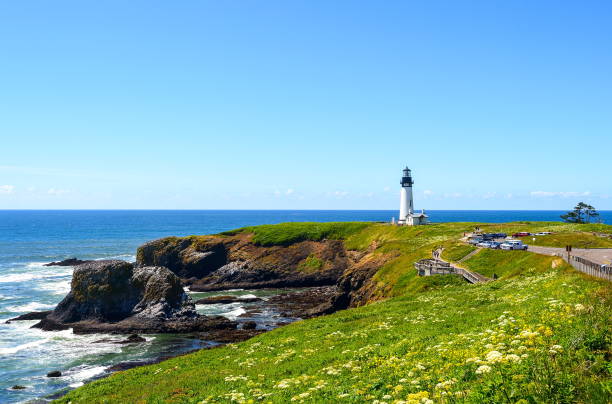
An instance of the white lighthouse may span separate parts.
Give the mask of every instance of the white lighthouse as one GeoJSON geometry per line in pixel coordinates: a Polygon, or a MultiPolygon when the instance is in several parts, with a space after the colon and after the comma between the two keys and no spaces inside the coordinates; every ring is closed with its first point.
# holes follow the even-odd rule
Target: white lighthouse
{"type": "Polygon", "coordinates": [[[417,225],[426,224],[428,217],[423,210],[421,213],[415,214],[414,211],[412,186],[414,183],[411,175],[411,171],[407,166],[403,171],[403,175],[400,183],[402,187],[401,189],[400,202],[400,208],[398,224],[403,225],[417,225]]]}

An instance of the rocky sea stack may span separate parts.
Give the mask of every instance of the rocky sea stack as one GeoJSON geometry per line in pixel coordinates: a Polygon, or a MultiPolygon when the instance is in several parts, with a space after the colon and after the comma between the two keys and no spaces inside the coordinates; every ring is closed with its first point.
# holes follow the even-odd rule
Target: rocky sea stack
{"type": "Polygon", "coordinates": [[[107,332],[122,333],[147,333],[209,331],[215,329],[235,329],[237,324],[222,317],[199,316],[192,301],[184,291],[179,278],[167,268],[158,266],[146,266],[136,267],[131,263],[115,260],[89,262],[75,267],[69,294],[58,304],[56,308],[35,326],[47,330],[73,328],[75,333],[107,332]]]}

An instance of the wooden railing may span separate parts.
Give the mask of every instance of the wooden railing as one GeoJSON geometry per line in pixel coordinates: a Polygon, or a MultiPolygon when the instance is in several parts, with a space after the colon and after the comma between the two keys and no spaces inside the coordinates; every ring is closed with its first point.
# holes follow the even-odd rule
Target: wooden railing
{"type": "Polygon", "coordinates": [[[467,281],[471,283],[487,282],[489,279],[477,273],[458,267],[454,266],[447,262],[437,259],[424,259],[414,263],[414,265],[418,272],[419,276],[428,276],[442,274],[455,274],[463,277],[467,281]]]}
{"type": "Polygon", "coordinates": [[[604,265],[598,264],[581,257],[575,256],[570,256],[570,260],[569,263],[576,269],[582,272],[592,276],[612,281],[612,265],[604,265]]]}

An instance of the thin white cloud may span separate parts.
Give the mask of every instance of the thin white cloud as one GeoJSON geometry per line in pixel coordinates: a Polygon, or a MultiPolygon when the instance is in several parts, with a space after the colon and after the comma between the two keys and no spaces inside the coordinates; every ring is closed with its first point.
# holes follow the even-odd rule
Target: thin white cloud
{"type": "Polygon", "coordinates": [[[444,194],[444,198],[461,198],[463,195],[460,193],[456,192],[454,193],[448,193],[444,194]]]}
{"type": "Polygon", "coordinates": [[[530,194],[532,197],[541,198],[560,197],[564,198],[585,196],[591,196],[591,191],[579,192],[561,192],[539,191],[531,191],[530,194]]]}
{"type": "Polygon", "coordinates": [[[344,197],[348,195],[348,192],[346,191],[342,191],[338,190],[334,192],[333,191],[333,196],[340,198],[344,197]]]}
{"type": "Polygon", "coordinates": [[[14,193],[15,187],[12,185],[1,185],[0,188],[0,194],[10,194],[14,193]]]}
{"type": "Polygon", "coordinates": [[[62,189],[50,188],[47,192],[47,194],[54,196],[60,196],[69,193],[70,191],[62,189]]]}
{"type": "Polygon", "coordinates": [[[497,196],[496,192],[487,192],[483,196],[482,195],[483,199],[488,199],[495,198],[497,196]]]}
{"type": "Polygon", "coordinates": [[[294,189],[288,188],[290,189],[287,189],[285,193],[286,195],[290,195],[294,193],[295,192],[294,189]]]}
{"type": "Polygon", "coordinates": [[[425,190],[424,189],[423,194],[426,198],[434,195],[434,192],[433,191],[428,189],[429,190],[425,190]]]}
{"type": "Polygon", "coordinates": [[[385,192],[389,192],[390,191],[390,187],[386,186],[388,187],[384,187],[383,190],[385,192]]]}

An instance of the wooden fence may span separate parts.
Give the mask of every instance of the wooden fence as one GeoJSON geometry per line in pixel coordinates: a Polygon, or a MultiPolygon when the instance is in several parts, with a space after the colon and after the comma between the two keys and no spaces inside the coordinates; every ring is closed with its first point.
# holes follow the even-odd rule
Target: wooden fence
{"type": "Polygon", "coordinates": [[[576,256],[570,256],[570,260],[569,263],[576,269],[582,272],[592,276],[612,281],[612,265],[604,265],[598,264],[584,258],[576,256]]]}

